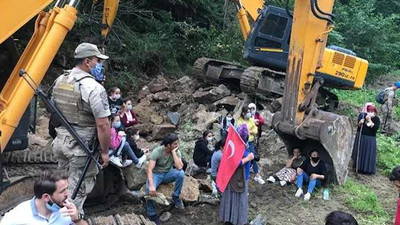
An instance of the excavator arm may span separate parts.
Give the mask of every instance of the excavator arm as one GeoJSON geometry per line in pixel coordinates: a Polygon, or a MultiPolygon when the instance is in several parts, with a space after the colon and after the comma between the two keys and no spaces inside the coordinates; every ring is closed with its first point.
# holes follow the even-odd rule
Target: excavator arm
{"type": "MultiPolygon", "coordinates": [[[[72,28],[77,18],[77,6],[80,0],[58,0],[52,8],[47,12],[41,11],[51,3],[51,0],[15,0],[11,1],[0,1],[0,7],[4,13],[0,13],[0,18],[3,24],[0,30],[0,44],[2,43],[32,18],[38,14],[35,24],[34,32],[29,42],[19,60],[1,91],[0,96],[0,129],[1,133],[0,142],[2,152],[16,129],[23,114],[34,94],[34,87],[32,87],[20,76],[25,76],[36,86],[40,84],[51,63],[59,48],[64,40],[66,35],[72,28]]],[[[105,39],[109,33],[117,11],[119,0],[105,0],[104,6],[102,35],[105,39]]]]}
{"type": "Polygon", "coordinates": [[[319,89],[323,83],[323,79],[316,78],[316,69],[320,67],[326,44],[328,34],[333,28],[333,21],[334,17],[331,13],[333,8],[334,0],[326,0],[317,2],[317,0],[295,0],[294,14],[287,69],[286,73],[284,94],[282,108],[281,112],[275,114],[273,118],[273,127],[290,150],[296,147],[301,147],[306,154],[313,149],[319,150],[321,159],[327,164],[330,177],[330,181],[336,181],[341,184],[344,183],[347,173],[347,168],[351,154],[352,138],[352,128],[351,123],[348,117],[335,114],[323,111],[317,109],[315,101],[319,89]]]}

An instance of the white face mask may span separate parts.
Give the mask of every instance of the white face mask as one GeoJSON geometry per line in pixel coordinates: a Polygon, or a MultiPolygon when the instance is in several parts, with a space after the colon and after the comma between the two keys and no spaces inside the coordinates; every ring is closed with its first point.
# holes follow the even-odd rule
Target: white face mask
{"type": "Polygon", "coordinates": [[[139,134],[135,134],[137,135],[134,135],[134,140],[139,140],[140,139],[140,135],[139,134]]]}
{"type": "Polygon", "coordinates": [[[226,117],[227,121],[231,121],[232,119],[232,117],[226,117]]]}
{"type": "Polygon", "coordinates": [[[368,116],[372,117],[371,118],[375,116],[375,113],[372,112],[368,112],[367,115],[368,116]]]}
{"type": "Polygon", "coordinates": [[[127,110],[130,110],[128,111],[132,110],[132,105],[128,105],[126,106],[127,110]]]}
{"type": "Polygon", "coordinates": [[[114,94],[114,99],[117,99],[115,100],[120,99],[121,95],[119,94],[114,94]]]}
{"type": "Polygon", "coordinates": [[[208,141],[212,141],[213,139],[213,137],[207,137],[206,140],[208,141]]]}

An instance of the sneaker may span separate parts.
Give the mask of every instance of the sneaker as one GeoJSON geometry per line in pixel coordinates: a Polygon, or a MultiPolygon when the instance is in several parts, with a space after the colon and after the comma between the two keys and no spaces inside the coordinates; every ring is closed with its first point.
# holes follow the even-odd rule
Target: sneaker
{"type": "Polygon", "coordinates": [[[280,184],[282,187],[286,185],[288,183],[285,181],[280,181],[280,184]]]}
{"type": "Polygon", "coordinates": [[[135,166],[140,169],[145,161],[146,161],[147,157],[148,156],[144,155],[138,159],[138,162],[135,166]]]}
{"type": "Polygon", "coordinates": [[[273,183],[277,181],[276,180],[273,176],[269,176],[267,180],[268,181],[273,183]]]}
{"type": "Polygon", "coordinates": [[[132,160],[128,159],[127,159],[123,161],[122,164],[123,167],[127,167],[131,165],[133,163],[132,160]]]}
{"type": "Polygon", "coordinates": [[[114,156],[112,156],[109,158],[110,162],[119,167],[123,167],[122,163],[121,165],[121,161],[118,157],[114,156]]]}
{"type": "Polygon", "coordinates": [[[180,209],[184,209],[184,205],[182,200],[178,197],[176,196],[172,196],[173,201],[176,208],[180,209]]]}
{"type": "Polygon", "coordinates": [[[306,193],[304,196],[304,200],[306,201],[310,200],[311,194],[310,193],[306,193]]]}
{"type": "Polygon", "coordinates": [[[297,193],[296,191],[295,197],[301,197],[303,194],[303,190],[300,188],[298,188],[297,193]]]}
{"type": "Polygon", "coordinates": [[[153,222],[157,225],[161,225],[161,221],[159,219],[157,215],[151,215],[153,216],[149,216],[149,220],[153,222]]]}
{"type": "Polygon", "coordinates": [[[261,176],[257,176],[253,178],[255,179],[254,180],[260,184],[262,185],[266,183],[265,182],[262,178],[261,176]]]}

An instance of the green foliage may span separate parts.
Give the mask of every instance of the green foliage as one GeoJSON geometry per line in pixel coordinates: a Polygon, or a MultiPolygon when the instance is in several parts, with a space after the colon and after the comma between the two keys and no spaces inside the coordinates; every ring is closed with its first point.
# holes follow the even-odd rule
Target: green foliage
{"type": "Polygon", "coordinates": [[[387,212],[383,210],[381,205],[378,200],[378,198],[375,192],[364,185],[354,181],[349,178],[343,186],[339,188],[339,192],[344,194],[345,202],[347,206],[356,211],[363,214],[361,218],[360,224],[369,224],[373,225],[378,224],[384,224],[389,220],[389,216],[387,212]]]}
{"type": "Polygon", "coordinates": [[[393,138],[395,137],[388,137],[384,135],[380,134],[378,136],[377,134],[378,155],[378,165],[383,168],[384,173],[388,175],[392,170],[396,166],[400,165],[400,151],[399,142],[398,142],[393,138]]]}
{"type": "MultiPolygon", "coordinates": [[[[382,11],[383,1],[371,0],[349,0],[344,4],[337,3],[335,6],[335,12],[337,17],[335,25],[338,33],[330,42],[345,47],[354,51],[361,57],[367,59],[370,63],[368,80],[371,81],[377,76],[379,76],[387,72],[391,69],[400,67],[398,60],[400,53],[400,30],[398,24],[399,18],[399,14],[387,14],[382,11]]],[[[388,7],[385,11],[391,11],[388,7]]],[[[390,4],[386,6],[391,7],[390,4]]]]}
{"type": "Polygon", "coordinates": [[[339,100],[339,102],[346,102],[350,104],[360,108],[367,102],[375,102],[375,97],[378,91],[372,90],[368,90],[364,89],[355,91],[347,90],[343,90],[333,89],[332,92],[338,96],[339,100]]]}

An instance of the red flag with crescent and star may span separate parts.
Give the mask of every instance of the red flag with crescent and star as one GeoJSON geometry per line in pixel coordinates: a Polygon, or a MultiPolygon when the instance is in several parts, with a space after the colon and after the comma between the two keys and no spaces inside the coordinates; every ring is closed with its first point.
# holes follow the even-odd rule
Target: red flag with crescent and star
{"type": "Polygon", "coordinates": [[[231,125],[228,130],[228,133],[220,164],[219,166],[216,180],[217,186],[221,192],[224,192],[226,187],[235,171],[239,165],[243,157],[246,146],[245,144],[233,126],[231,125]]]}

